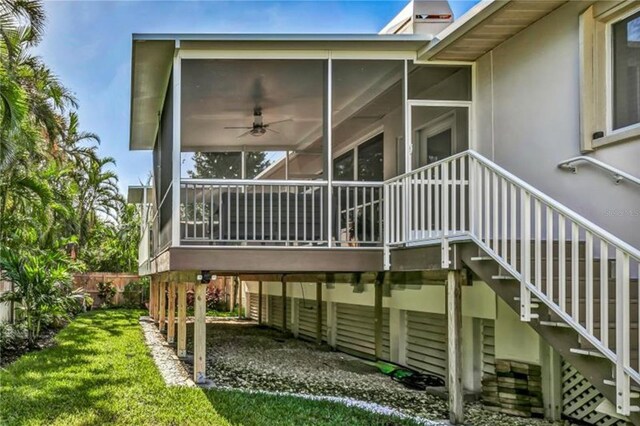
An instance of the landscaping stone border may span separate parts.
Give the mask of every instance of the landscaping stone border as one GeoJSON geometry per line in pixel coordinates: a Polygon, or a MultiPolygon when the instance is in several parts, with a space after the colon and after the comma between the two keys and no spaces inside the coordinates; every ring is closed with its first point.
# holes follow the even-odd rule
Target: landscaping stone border
{"type": "Polygon", "coordinates": [[[141,316],[140,322],[147,346],[148,346],[154,361],[164,380],[168,386],[180,386],[195,387],[195,384],[175,353],[173,347],[166,343],[165,339],[149,316],[141,316]]]}

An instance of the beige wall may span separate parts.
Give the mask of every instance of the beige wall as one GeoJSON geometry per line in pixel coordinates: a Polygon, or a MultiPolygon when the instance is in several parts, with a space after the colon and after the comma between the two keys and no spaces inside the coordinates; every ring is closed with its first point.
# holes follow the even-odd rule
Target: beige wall
{"type": "MultiPolygon", "coordinates": [[[[576,175],[558,169],[557,164],[561,161],[580,154],[579,87],[579,14],[588,6],[588,2],[570,2],[483,56],[477,63],[476,136],[478,150],[511,172],[592,221],[635,246],[640,248],[640,188],[627,183],[615,185],[608,173],[584,165],[576,175]],[[620,215],[612,215],[611,210],[617,211],[620,215]]],[[[636,176],[640,176],[640,140],[602,148],[590,155],[636,176]]]]}
{"type": "MultiPolygon", "coordinates": [[[[445,314],[444,286],[431,285],[419,286],[408,286],[403,289],[392,289],[391,296],[383,298],[383,306],[389,308],[445,314]]],[[[496,319],[496,295],[484,282],[476,281],[473,286],[462,287],[462,316],[491,319],[496,319]]],[[[328,289],[323,285],[323,301],[374,306],[374,284],[364,285],[364,291],[356,294],[350,284],[334,284],[332,288],[328,289]]],[[[287,297],[302,298],[315,301],[316,283],[288,283],[287,297]]],[[[282,286],[280,282],[264,282],[262,292],[266,295],[281,295],[282,286]]],[[[258,293],[258,282],[245,282],[246,288],[250,293],[258,293]]]]}
{"type": "Polygon", "coordinates": [[[496,359],[504,359],[520,361],[535,364],[540,364],[540,337],[527,323],[520,321],[519,315],[510,308],[502,299],[498,299],[497,304],[497,318],[495,322],[495,355],[496,359]]]}

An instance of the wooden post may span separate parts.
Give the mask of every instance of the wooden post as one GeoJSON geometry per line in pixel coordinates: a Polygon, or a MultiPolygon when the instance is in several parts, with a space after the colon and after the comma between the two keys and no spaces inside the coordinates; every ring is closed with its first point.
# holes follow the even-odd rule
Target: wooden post
{"type": "Polygon", "coordinates": [[[172,281],[169,283],[168,302],[168,319],[167,338],[167,342],[172,345],[175,341],[175,314],[176,308],[175,304],[176,300],[176,283],[172,281]]]}
{"type": "Polygon", "coordinates": [[[150,280],[149,291],[149,302],[148,306],[149,316],[153,319],[155,315],[154,303],[155,299],[154,294],[154,290],[155,277],[152,276],[150,280]]]}
{"type": "Polygon", "coordinates": [[[322,283],[317,281],[316,286],[316,342],[319,347],[322,343],[322,325],[323,321],[322,312],[322,283]]]}
{"type": "Polygon", "coordinates": [[[263,318],[262,320],[263,303],[263,285],[262,281],[259,281],[258,286],[258,325],[262,325],[263,318]]]}
{"type": "Polygon", "coordinates": [[[178,315],[177,338],[177,353],[178,357],[186,357],[186,290],[187,284],[181,281],[178,285],[178,315]]]}
{"type": "Polygon", "coordinates": [[[155,293],[154,296],[156,300],[154,306],[155,311],[155,315],[154,320],[156,321],[154,322],[158,324],[159,327],[160,315],[161,308],[160,304],[161,296],[160,298],[161,292],[162,282],[160,277],[159,277],[156,283],[155,293]]]}
{"type": "Polygon", "coordinates": [[[383,324],[383,292],[382,286],[383,282],[379,275],[376,279],[374,286],[374,324],[375,346],[375,355],[376,359],[380,359],[382,355],[383,344],[382,340],[383,324]]]}
{"type": "Polygon", "coordinates": [[[287,330],[287,290],[286,283],[284,277],[283,277],[281,281],[282,285],[282,330],[284,334],[287,330]]]}
{"type": "Polygon", "coordinates": [[[237,276],[238,282],[238,317],[241,318],[244,316],[243,313],[243,306],[244,308],[243,301],[243,281],[241,281],[237,276]]]}
{"type": "Polygon", "coordinates": [[[201,384],[206,381],[206,294],[207,284],[195,283],[195,311],[194,334],[194,383],[201,384]]]}
{"type": "Polygon", "coordinates": [[[159,324],[159,328],[161,332],[166,331],[166,321],[165,323],[166,315],[166,294],[167,282],[162,282],[160,286],[160,303],[159,324]]]}
{"type": "Polygon", "coordinates": [[[460,273],[457,271],[449,271],[447,276],[446,291],[447,336],[448,364],[447,372],[448,376],[449,412],[450,423],[454,425],[463,424],[464,417],[463,408],[463,395],[461,363],[461,344],[460,340],[461,320],[461,294],[460,273]]]}

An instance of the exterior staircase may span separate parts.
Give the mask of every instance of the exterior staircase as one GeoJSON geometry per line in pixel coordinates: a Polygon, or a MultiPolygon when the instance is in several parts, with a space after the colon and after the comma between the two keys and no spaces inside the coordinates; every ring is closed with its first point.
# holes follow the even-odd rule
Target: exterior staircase
{"type": "Polygon", "coordinates": [[[640,424],[640,386],[638,277],[640,273],[640,251],[587,220],[477,153],[467,151],[385,182],[385,266],[389,267],[390,251],[393,247],[438,244],[442,247],[442,268],[451,268],[450,245],[455,243],[462,262],[489,286],[551,345],[601,392],[615,407],[617,414],[628,417],[634,424],[640,424]]]}

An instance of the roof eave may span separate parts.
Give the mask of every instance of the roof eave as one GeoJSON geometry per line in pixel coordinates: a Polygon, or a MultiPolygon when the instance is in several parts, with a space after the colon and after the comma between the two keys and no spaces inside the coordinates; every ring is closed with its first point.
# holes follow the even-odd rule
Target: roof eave
{"type": "Polygon", "coordinates": [[[507,5],[508,1],[486,0],[482,0],[459,19],[438,34],[423,48],[419,50],[417,56],[418,60],[426,61],[429,60],[456,41],[461,37],[480,24],[490,16],[507,5]]]}

